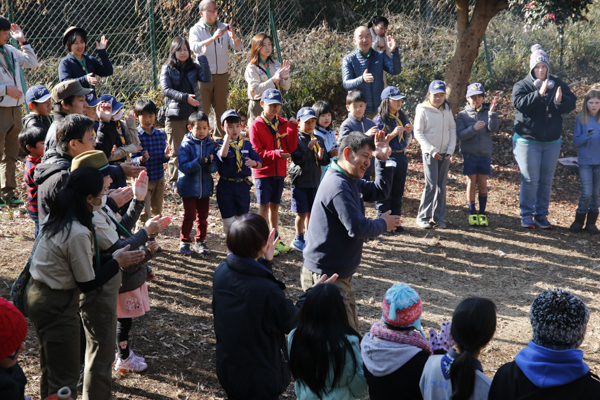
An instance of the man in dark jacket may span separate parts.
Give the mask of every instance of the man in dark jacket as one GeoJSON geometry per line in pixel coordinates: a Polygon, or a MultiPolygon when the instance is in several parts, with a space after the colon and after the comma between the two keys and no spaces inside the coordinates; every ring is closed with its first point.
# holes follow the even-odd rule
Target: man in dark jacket
{"type": "Polygon", "coordinates": [[[600,379],[589,371],[589,367],[583,362],[583,352],[577,348],[583,343],[589,316],[589,310],[579,298],[562,289],[554,289],[543,292],[534,299],[530,312],[530,318],[533,331],[533,338],[528,345],[517,354],[515,361],[507,363],[498,369],[491,385],[488,399],[493,400],[541,399],[546,400],[579,400],[600,398],[600,379]]]}
{"type": "Polygon", "coordinates": [[[387,42],[391,52],[391,59],[385,52],[372,50],[372,37],[369,28],[361,26],[355,30],[353,42],[356,47],[354,51],[344,57],[342,66],[343,82],[344,89],[351,91],[357,89],[361,91],[365,96],[367,100],[367,107],[365,115],[370,119],[374,118],[379,106],[381,102],[381,94],[384,89],[384,70],[393,75],[399,75],[402,69],[399,51],[396,45],[395,39],[391,36],[387,36],[387,42]]]}
{"type": "Polygon", "coordinates": [[[303,254],[304,260],[301,276],[301,283],[304,290],[308,289],[324,274],[331,275],[336,273],[340,276],[335,283],[342,293],[350,325],[358,331],[358,318],[356,311],[354,292],[351,283],[352,276],[361,263],[363,239],[375,237],[400,225],[400,217],[391,215],[390,211],[381,215],[380,219],[370,220],[365,215],[364,201],[382,200],[388,197],[391,189],[391,177],[395,163],[391,160],[386,163],[391,151],[383,132],[378,133],[375,140],[359,132],[353,132],[344,139],[340,146],[338,160],[331,165],[318,189],[311,212],[311,221],[308,228],[307,243],[303,254]],[[369,167],[373,154],[377,159],[375,182],[368,182],[361,179],[369,167]]]}
{"type": "Polygon", "coordinates": [[[513,151],[521,173],[520,205],[521,211],[521,227],[551,229],[551,225],[548,220],[548,210],[552,181],[561,148],[562,115],[575,109],[576,97],[571,91],[568,85],[549,73],[549,58],[539,45],[533,45],[530,59],[528,75],[513,86],[512,101],[516,110],[514,123],[515,133],[513,137],[513,151]]]}

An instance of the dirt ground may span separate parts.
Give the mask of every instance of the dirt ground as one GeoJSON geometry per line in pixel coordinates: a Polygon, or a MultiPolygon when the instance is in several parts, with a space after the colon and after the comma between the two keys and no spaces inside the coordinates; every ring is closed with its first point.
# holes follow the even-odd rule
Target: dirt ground
{"type": "MultiPolygon", "coordinates": [[[[528,317],[530,305],[535,296],[546,289],[558,287],[569,289],[587,304],[591,315],[582,349],[592,372],[600,374],[600,270],[598,238],[585,233],[571,234],[567,229],[573,218],[580,190],[578,175],[559,165],[555,174],[549,218],[555,228],[550,231],[521,229],[518,205],[519,173],[511,154],[510,135],[504,132],[495,138],[494,172],[489,181],[488,210],[490,226],[486,228],[470,227],[464,192],[466,187],[458,157],[452,164],[448,186],[447,230],[423,230],[416,226],[415,219],[423,184],[420,150],[413,147],[409,154],[410,163],[403,207],[405,234],[383,235],[365,243],[362,264],[353,280],[357,298],[361,334],[367,333],[371,321],[380,318],[383,295],[393,283],[404,282],[416,289],[423,301],[422,327],[439,329],[441,322],[450,319],[454,307],[465,297],[475,295],[491,298],[498,305],[498,327],[494,338],[480,357],[485,371],[490,378],[501,365],[512,360],[532,336],[528,317]]],[[[114,395],[119,399],[225,399],[215,374],[215,338],[212,321],[212,280],[214,269],[226,256],[216,202],[212,200],[207,242],[213,253],[207,256],[181,256],[178,251],[178,235],[183,213],[182,204],[171,194],[167,194],[164,213],[173,217],[173,222],[158,239],[163,251],[151,264],[158,278],[150,284],[151,311],[134,322],[131,334],[132,349],[147,359],[149,367],[144,373],[114,376],[114,395]]],[[[11,283],[25,264],[33,243],[33,224],[22,209],[0,210],[0,296],[8,298],[11,283]]],[[[302,256],[293,251],[275,258],[274,274],[288,285],[287,296],[296,299],[301,292],[299,278],[302,256]]],[[[34,328],[31,324],[26,343],[28,350],[20,359],[29,381],[26,393],[39,399],[39,359],[34,328]]],[[[280,234],[287,244],[293,239],[293,215],[290,211],[290,192],[287,184],[282,204],[280,234]]],[[[374,203],[369,203],[367,211],[368,217],[375,218],[374,203]]],[[[295,399],[292,384],[282,398],[295,399]]],[[[24,194],[24,184],[19,190],[24,194]]]]}

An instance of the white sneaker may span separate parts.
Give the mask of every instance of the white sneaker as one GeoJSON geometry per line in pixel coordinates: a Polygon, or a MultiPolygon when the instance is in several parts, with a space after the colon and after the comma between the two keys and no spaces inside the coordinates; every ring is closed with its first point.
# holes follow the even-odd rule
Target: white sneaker
{"type": "Polygon", "coordinates": [[[122,373],[133,372],[139,372],[143,371],[147,369],[147,363],[140,361],[130,349],[130,356],[125,360],[123,360],[119,357],[115,365],[114,369],[122,373]]]}
{"type": "Polygon", "coordinates": [[[416,222],[419,227],[426,229],[431,229],[432,227],[428,219],[419,219],[418,217],[416,222]]]}

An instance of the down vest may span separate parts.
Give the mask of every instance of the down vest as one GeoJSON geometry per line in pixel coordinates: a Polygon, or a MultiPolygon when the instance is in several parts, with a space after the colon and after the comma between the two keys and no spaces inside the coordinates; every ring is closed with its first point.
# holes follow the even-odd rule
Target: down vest
{"type": "Polygon", "coordinates": [[[361,91],[365,96],[367,100],[367,105],[366,112],[376,112],[381,102],[381,94],[384,88],[384,70],[393,75],[398,75],[402,69],[398,47],[391,52],[391,58],[383,52],[371,50],[369,57],[365,57],[360,50],[356,50],[344,57],[342,66],[343,82],[344,89],[351,91],[356,89],[361,91]],[[367,70],[373,75],[374,83],[365,83],[361,75],[367,70]]]}
{"type": "Polygon", "coordinates": [[[205,158],[211,156],[215,151],[215,143],[212,138],[198,139],[194,137],[191,133],[187,133],[185,136],[179,149],[178,157],[179,169],[177,187],[177,191],[182,198],[202,198],[211,197],[213,190],[213,179],[211,174],[217,171],[217,159],[211,162],[205,163],[205,158]]]}
{"type": "Polygon", "coordinates": [[[161,89],[165,97],[165,103],[167,106],[166,116],[168,119],[185,120],[194,112],[203,110],[202,101],[198,81],[203,82],[210,82],[212,77],[206,56],[198,56],[197,63],[193,63],[193,67],[184,72],[188,82],[182,82],[180,70],[171,68],[168,64],[162,66],[160,81],[161,89]],[[192,107],[187,101],[189,94],[195,94],[195,99],[201,103],[196,107],[192,107]],[[192,88],[187,90],[184,88],[192,88]]]}

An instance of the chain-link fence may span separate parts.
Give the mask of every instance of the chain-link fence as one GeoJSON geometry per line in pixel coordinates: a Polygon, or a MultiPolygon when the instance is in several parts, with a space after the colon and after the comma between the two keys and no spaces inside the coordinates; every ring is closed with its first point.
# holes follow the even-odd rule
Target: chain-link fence
{"type": "MultiPolygon", "coordinates": [[[[108,51],[114,67],[114,75],[99,80],[98,92],[113,94],[124,99],[129,99],[158,85],[157,76],[161,64],[165,61],[171,39],[177,36],[187,37],[189,30],[198,20],[198,0],[191,1],[185,0],[3,0],[0,13],[21,26],[37,54],[40,64],[37,69],[25,71],[28,85],[39,84],[51,87],[58,82],[58,63],[67,54],[62,44],[62,33],[70,26],[84,27],[88,33],[87,53],[95,55],[96,42],[104,34],[108,40],[108,51]]],[[[405,14],[411,18],[432,26],[452,26],[455,22],[455,2],[451,0],[272,0],[218,0],[220,19],[232,24],[241,35],[246,48],[252,35],[261,31],[269,31],[269,11],[272,11],[277,28],[288,32],[318,26],[326,22],[330,28],[342,31],[351,31],[357,24],[366,22],[376,15],[405,14]]]]}

